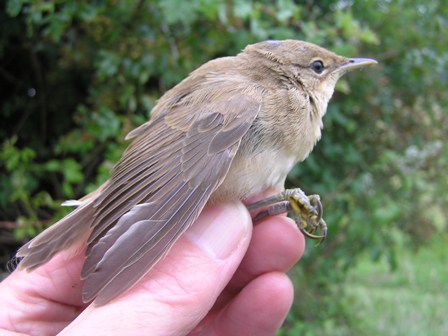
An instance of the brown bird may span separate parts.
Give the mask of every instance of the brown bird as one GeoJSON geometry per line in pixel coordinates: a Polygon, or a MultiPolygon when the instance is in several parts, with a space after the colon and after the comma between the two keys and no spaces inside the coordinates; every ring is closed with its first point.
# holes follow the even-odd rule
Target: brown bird
{"type": "MultiPolygon", "coordinates": [[[[216,59],[201,66],[180,83],[162,96],[152,111],[152,119],[131,132],[126,138],[133,140],[113,170],[110,179],[97,190],[78,201],[68,202],[78,206],[75,210],[22,247],[16,255],[23,258],[19,268],[32,270],[48,261],[61,250],[78,247],[87,242],[86,258],[81,275],[84,280],[83,301],[102,305],[117,297],[131,287],[165,255],[180,236],[197,218],[207,203],[234,200],[245,200],[270,188],[283,188],[287,174],[296,163],[305,159],[321,136],[322,120],[338,79],[348,71],[376,63],[373,59],[345,58],[312,44],[295,40],[267,41],[250,45],[236,56],[216,59]]],[[[268,208],[256,218],[291,210],[302,232],[313,238],[325,238],[326,229],[318,196],[307,197],[299,188],[250,205],[248,209],[268,208]],[[315,235],[319,228],[323,234],[315,235]]]]}

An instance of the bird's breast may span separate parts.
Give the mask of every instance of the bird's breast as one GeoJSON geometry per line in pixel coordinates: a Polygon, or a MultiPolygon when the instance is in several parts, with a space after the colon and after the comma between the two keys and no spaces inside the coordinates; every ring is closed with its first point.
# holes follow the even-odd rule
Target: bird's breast
{"type": "Polygon", "coordinates": [[[313,114],[313,108],[307,95],[296,88],[291,88],[287,90],[265,90],[262,105],[257,116],[249,130],[243,137],[227,174],[222,183],[212,195],[211,201],[233,200],[237,199],[244,200],[261,193],[270,188],[283,188],[287,175],[296,163],[304,160],[309,154],[321,135],[322,120],[320,115],[313,114]]]}
{"type": "Polygon", "coordinates": [[[213,194],[210,201],[236,200],[234,199],[244,200],[261,193],[270,188],[280,189],[284,187],[285,180],[288,173],[293,167],[296,162],[296,158],[282,151],[272,149],[257,153],[251,153],[238,152],[223,182],[213,194]]]}

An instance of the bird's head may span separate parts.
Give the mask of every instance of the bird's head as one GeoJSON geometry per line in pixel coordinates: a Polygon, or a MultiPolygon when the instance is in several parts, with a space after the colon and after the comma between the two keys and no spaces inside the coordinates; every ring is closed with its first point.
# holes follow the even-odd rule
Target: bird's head
{"type": "MultiPolygon", "coordinates": [[[[351,70],[375,64],[378,62],[376,60],[364,58],[347,58],[336,54],[326,49],[313,44],[298,40],[285,40],[281,41],[269,40],[247,46],[243,52],[251,55],[254,62],[258,62],[265,69],[269,68],[280,77],[283,84],[297,86],[307,93],[314,100],[325,109],[327,104],[333,93],[337,80],[343,75],[351,70]]],[[[325,111],[320,111],[320,114],[325,113],[325,111]]]]}

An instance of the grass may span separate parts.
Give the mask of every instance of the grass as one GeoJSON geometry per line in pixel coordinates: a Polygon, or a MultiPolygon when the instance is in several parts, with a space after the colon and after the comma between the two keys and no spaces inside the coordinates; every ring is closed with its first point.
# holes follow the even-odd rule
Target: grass
{"type": "MultiPolygon", "coordinates": [[[[396,270],[391,271],[386,261],[374,262],[366,255],[355,268],[350,270],[346,281],[342,284],[335,284],[333,297],[338,299],[336,304],[344,310],[339,317],[337,311],[329,314],[333,316],[311,324],[298,321],[291,321],[293,326],[280,332],[279,335],[332,336],[358,335],[363,336],[385,335],[390,336],[431,336],[448,335],[448,239],[438,239],[423,247],[417,252],[402,250],[398,252],[398,266],[396,270]],[[342,297],[339,293],[345,293],[342,297]]],[[[331,302],[334,298],[327,298],[331,302]]]]}
{"type": "Polygon", "coordinates": [[[400,251],[398,255],[398,269],[392,272],[388,269],[386,262],[374,263],[367,258],[354,269],[350,271],[347,284],[350,288],[346,293],[354,305],[353,309],[364,328],[365,335],[415,336],[448,335],[448,253],[446,240],[439,239],[422,248],[416,254],[408,251],[400,251]]]}

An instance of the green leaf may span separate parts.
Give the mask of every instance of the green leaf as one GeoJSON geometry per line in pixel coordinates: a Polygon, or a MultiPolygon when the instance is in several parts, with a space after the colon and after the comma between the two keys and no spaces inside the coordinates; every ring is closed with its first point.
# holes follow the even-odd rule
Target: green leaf
{"type": "Polygon", "coordinates": [[[22,0],[8,0],[6,4],[6,11],[10,17],[16,17],[20,12],[22,8],[22,0]]]}
{"type": "Polygon", "coordinates": [[[63,161],[63,165],[62,167],[65,180],[71,184],[75,184],[79,183],[83,180],[83,176],[81,166],[78,162],[73,159],[69,158],[63,161]]]}

